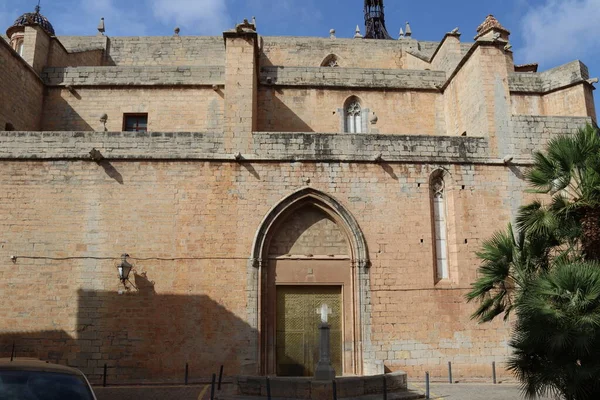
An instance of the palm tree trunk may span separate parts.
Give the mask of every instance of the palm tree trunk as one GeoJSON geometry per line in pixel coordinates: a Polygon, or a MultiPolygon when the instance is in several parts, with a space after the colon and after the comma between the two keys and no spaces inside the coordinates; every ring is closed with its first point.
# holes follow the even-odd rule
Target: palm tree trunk
{"type": "Polygon", "coordinates": [[[582,246],[586,260],[595,260],[600,261],[600,207],[587,207],[583,209],[581,221],[582,235],[582,246]]]}

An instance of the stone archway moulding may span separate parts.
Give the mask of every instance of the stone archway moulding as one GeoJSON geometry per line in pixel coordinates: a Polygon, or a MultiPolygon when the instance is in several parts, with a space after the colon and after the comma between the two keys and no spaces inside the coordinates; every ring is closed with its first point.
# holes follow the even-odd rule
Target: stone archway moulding
{"type": "Polygon", "coordinates": [[[322,209],[341,224],[340,225],[345,231],[350,243],[351,253],[353,265],[363,268],[368,268],[370,264],[366,242],[363,234],[356,220],[353,216],[344,206],[331,196],[323,192],[310,188],[303,188],[286,197],[270,210],[262,221],[259,229],[256,234],[253,242],[252,255],[250,260],[252,265],[258,268],[268,257],[268,238],[274,224],[278,222],[281,216],[286,214],[290,210],[302,204],[311,203],[323,205],[322,209]]]}
{"type": "Polygon", "coordinates": [[[264,217],[254,238],[251,256],[248,263],[248,323],[257,329],[256,358],[256,372],[262,375],[275,373],[272,355],[269,351],[273,333],[267,326],[267,318],[265,314],[265,304],[267,293],[267,271],[269,264],[269,247],[271,238],[281,222],[302,206],[310,204],[319,208],[335,221],[344,232],[347,238],[350,251],[353,299],[352,314],[352,370],[347,373],[362,374],[371,362],[367,357],[370,344],[371,317],[370,312],[370,282],[368,269],[370,262],[365,238],[355,218],[343,205],[330,195],[309,187],[305,187],[280,200],[264,217]]]}

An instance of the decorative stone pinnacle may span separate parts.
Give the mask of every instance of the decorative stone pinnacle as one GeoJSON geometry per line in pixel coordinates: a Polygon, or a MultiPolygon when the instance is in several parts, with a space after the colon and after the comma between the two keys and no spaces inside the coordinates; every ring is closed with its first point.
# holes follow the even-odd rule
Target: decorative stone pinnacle
{"type": "Polygon", "coordinates": [[[356,28],[354,38],[363,38],[363,35],[361,33],[360,28],[357,24],[356,28]]]}
{"type": "Polygon", "coordinates": [[[330,39],[334,39],[336,38],[335,33],[336,33],[335,29],[330,29],[329,34],[330,32],[330,39]]]}
{"type": "Polygon", "coordinates": [[[407,37],[411,37],[412,35],[412,30],[408,21],[406,22],[405,35],[407,37]]]}
{"type": "Polygon", "coordinates": [[[98,32],[103,35],[105,32],[105,22],[103,17],[101,17],[99,24],[97,28],[98,32]]]}
{"type": "Polygon", "coordinates": [[[476,40],[493,30],[500,31],[510,36],[510,31],[503,27],[500,23],[494,16],[490,14],[486,18],[482,24],[477,28],[477,34],[474,39],[476,40]]]}
{"type": "Polygon", "coordinates": [[[404,31],[401,27],[400,29],[399,34],[399,39],[404,38],[404,31]]]}

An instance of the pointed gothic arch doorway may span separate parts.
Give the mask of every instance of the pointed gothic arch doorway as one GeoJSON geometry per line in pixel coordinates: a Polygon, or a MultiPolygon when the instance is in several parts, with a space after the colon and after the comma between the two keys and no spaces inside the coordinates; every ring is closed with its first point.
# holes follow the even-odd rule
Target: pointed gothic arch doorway
{"type": "Polygon", "coordinates": [[[253,275],[257,289],[256,304],[256,320],[259,333],[259,369],[261,374],[294,376],[311,375],[318,345],[318,319],[316,308],[325,301],[335,310],[332,319],[333,356],[337,375],[359,375],[363,373],[364,353],[363,339],[370,334],[368,254],[364,237],[355,219],[342,205],[329,195],[310,188],[304,188],[285,198],[272,209],[263,220],[255,238],[253,249],[253,267],[259,269],[253,275]]]}

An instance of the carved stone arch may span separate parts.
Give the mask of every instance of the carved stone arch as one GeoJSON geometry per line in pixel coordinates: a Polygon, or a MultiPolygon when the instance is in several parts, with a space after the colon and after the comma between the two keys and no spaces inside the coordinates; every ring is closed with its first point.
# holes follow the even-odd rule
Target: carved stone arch
{"type": "Polygon", "coordinates": [[[279,221],[282,216],[286,215],[291,211],[309,203],[318,207],[327,214],[343,228],[347,236],[350,245],[352,261],[356,266],[369,268],[370,264],[366,242],[363,234],[356,220],[353,216],[344,206],[331,196],[320,191],[310,188],[303,188],[293,193],[282,200],[268,212],[261,223],[260,227],[256,234],[253,242],[252,259],[256,267],[268,257],[269,232],[271,233],[275,224],[279,221]]]}
{"type": "Polygon", "coordinates": [[[339,67],[340,65],[340,60],[338,56],[334,54],[329,54],[329,55],[325,57],[321,63],[320,67],[339,67]]]}
{"type": "MultiPolygon", "coordinates": [[[[253,322],[258,332],[257,355],[257,373],[269,375],[276,373],[277,368],[275,340],[276,329],[274,301],[278,288],[277,284],[279,263],[302,262],[313,262],[309,260],[291,261],[282,257],[273,258],[269,248],[271,240],[292,216],[299,215],[308,207],[317,209],[334,222],[347,239],[349,256],[343,259],[325,260],[321,259],[314,262],[335,266],[340,273],[347,274],[347,281],[344,285],[343,302],[349,306],[344,308],[343,374],[361,374],[372,370],[371,363],[370,338],[371,332],[369,258],[367,243],[358,222],[345,206],[328,194],[312,188],[303,188],[287,196],[277,203],[264,217],[255,235],[248,270],[249,293],[248,298],[248,320],[253,322]]],[[[308,283],[298,282],[290,284],[304,286],[308,283]]],[[[317,282],[312,284],[326,284],[317,282]]]]}

